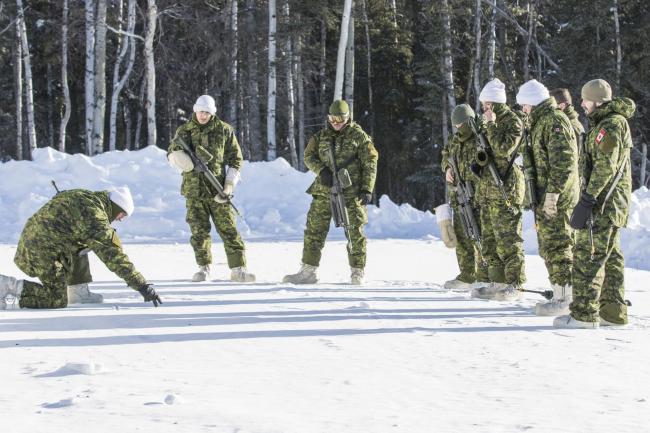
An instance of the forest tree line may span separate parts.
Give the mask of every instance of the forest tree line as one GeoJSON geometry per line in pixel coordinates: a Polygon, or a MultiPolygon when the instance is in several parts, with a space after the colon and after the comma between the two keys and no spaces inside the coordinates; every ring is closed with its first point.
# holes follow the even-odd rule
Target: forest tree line
{"type": "MultiPolygon", "coordinates": [[[[257,161],[282,157],[303,171],[302,154],[309,136],[325,125],[327,109],[333,98],[344,1],[318,0],[14,0],[0,2],[0,159],[30,159],[32,148],[48,146],[70,153],[95,154],[114,149],[137,149],[151,144],[166,149],[177,127],[191,116],[192,104],[201,93],[215,97],[219,117],[234,126],[246,159],[257,161]]],[[[638,109],[631,123],[635,147],[632,153],[634,188],[649,184],[647,146],[650,127],[646,109],[650,100],[650,1],[638,0],[353,0],[347,34],[344,96],[352,106],[354,119],[373,137],[380,156],[376,193],[389,195],[392,200],[428,209],[444,200],[444,184],[440,168],[440,153],[452,129],[449,116],[455,105],[466,102],[478,109],[479,89],[494,76],[505,82],[511,104],[519,86],[534,77],[550,88],[567,87],[579,112],[581,86],[592,78],[605,78],[616,94],[633,98],[638,109]]]]}

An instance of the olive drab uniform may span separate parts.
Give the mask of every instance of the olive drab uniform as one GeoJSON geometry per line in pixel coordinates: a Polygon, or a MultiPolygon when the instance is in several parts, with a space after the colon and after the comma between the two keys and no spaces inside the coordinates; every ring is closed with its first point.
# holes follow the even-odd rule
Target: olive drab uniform
{"type": "MultiPolygon", "coordinates": [[[[200,267],[212,264],[211,243],[211,218],[218,233],[223,241],[228,264],[231,269],[246,265],[244,244],[236,227],[236,218],[233,210],[228,203],[216,203],[213,198],[216,194],[200,172],[193,171],[183,172],[181,193],[186,199],[186,219],[191,231],[190,243],[194,251],[196,262],[200,267]]],[[[240,170],[243,162],[242,152],[232,127],[213,115],[206,124],[200,125],[194,113],[191,120],[177,129],[175,139],[169,144],[168,153],[183,149],[176,141],[178,137],[182,138],[214,174],[223,186],[226,173],[226,166],[240,170]]]]}
{"type": "Polygon", "coordinates": [[[538,203],[536,218],[539,249],[540,256],[544,259],[549,275],[550,283],[562,286],[571,285],[571,270],[573,257],[574,231],[569,224],[571,213],[578,200],[579,195],[578,158],[577,142],[574,130],[569,118],[558,108],[555,99],[552,97],[533,107],[529,117],[530,123],[530,137],[533,153],[533,160],[536,176],[536,195],[538,203]],[[549,218],[541,211],[546,193],[559,194],[556,216],[549,218]]]}
{"type": "Polygon", "coordinates": [[[611,323],[620,324],[627,324],[627,307],[624,300],[624,259],[620,245],[620,229],[626,226],[628,215],[632,188],[630,150],[633,145],[628,120],[635,112],[635,104],[630,98],[615,98],[595,109],[589,116],[589,129],[585,142],[585,153],[580,157],[585,159],[581,164],[582,176],[585,183],[584,191],[597,200],[593,210],[593,251],[590,242],[589,229],[577,230],[576,243],[573,265],[573,285],[574,301],[570,304],[571,316],[577,320],[585,322],[598,322],[600,317],[611,323]]]}
{"type": "Polygon", "coordinates": [[[504,103],[492,103],[493,111],[496,116],[496,121],[487,123],[485,127],[485,135],[492,149],[495,165],[503,181],[507,199],[505,201],[486,166],[482,170],[476,196],[480,210],[483,256],[488,263],[489,282],[508,284],[518,286],[525,282],[522,228],[522,206],[524,198],[525,186],[522,170],[517,164],[513,164],[508,176],[504,179],[508,165],[523,135],[523,121],[504,103]]]}
{"type": "MultiPolygon", "coordinates": [[[[472,283],[476,281],[488,281],[487,267],[483,265],[481,254],[475,242],[468,238],[464,232],[459,212],[455,189],[450,185],[450,200],[451,206],[454,211],[453,220],[454,232],[457,238],[456,253],[460,273],[456,279],[466,283],[472,283]]],[[[441,164],[443,173],[450,169],[449,158],[454,157],[463,181],[470,183],[475,192],[479,179],[470,171],[470,165],[474,162],[476,155],[476,138],[468,123],[463,123],[456,133],[452,135],[442,153],[442,160],[441,164]]],[[[480,220],[478,208],[474,202],[473,207],[476,221],[480,229],[480,220]]],[[[453,179],[458,183],[458,179],[453,179]]]]}
{"type": "Polygon", "coordinates": [[[61,191],[29,218],[21,234],[14,260],[17,266],[26,274],[40,279],[41,284],[25,280],[20,300],[20,308],[63,308],[67,306],[67,286],[91,282],[87,253],[91,249],[106,266],[110,270],[126,281],[127,285],[135,290],[146,284],[146,280],[136,269],[122,249],[121,243],[114,228],[110,224],[116,213],[114,203],[110,201],[108,191],[95,192],[81,189],[61,191]]]}
{"type": "MultiPolygon", "coordinates": [[[[337,170],[348,169],[352,184],[343,191],[350,221],[348,258],[350,267],[364,269],[366,262],[366,240],[362,226],[368,221],[366,207],[362,205],[358,195],[362,192],[373,192],[376,178],[378,154],[370,138],[357,123],[351,121],[337,133],[329,124],[310,138],[304,154],[305,165],[313,172],[319,174],[326,167],[335,172],[329,159],[330,149],[333,145],[337,170]]],[[[332,213],[330,206],[330,188],[322,185],[317,177],[307,191],[313,198],[307,217],[306,228],[304,232],[303,263],[312,266],[319,266],[321,254],[329,229],[332,213]]]]}
{"type": "Polygon", "coordinates": [[[576,111],[574,105],[567,105],[563,111],[570,121],[577,139],[579,143],[580,138],[585,132],[584,126],[582,124],[579,119],[578,113],[576,111]]]}

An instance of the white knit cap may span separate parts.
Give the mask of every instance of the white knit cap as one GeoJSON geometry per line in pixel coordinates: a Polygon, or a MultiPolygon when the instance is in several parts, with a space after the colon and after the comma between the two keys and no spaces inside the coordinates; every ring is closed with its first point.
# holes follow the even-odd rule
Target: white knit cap
{"type": "Polygon", "coordinates": [[[193,112],[201,112],[201,111],[210,113],[212,115],[216,115],[216,107],[215,100],[211,96],[207,95],[201,95],[197,100],[193,107],[193,112]]]}
{"type": "Polygon", "coordinates": [[[536,80],[532,79],[523,84],[519,89],[516,98],[518,104],[535,106],[548,99],[550,96],[548,89],[542,84],[536,80]]]}
{"type": "Polygon", "coordinates": [[[497,77],[487,83],[483,88],[479,96],[479,100],[483,102],[506,103],[506,98],[505,85],[497,77]]]}
{"type": "Polygon", "coordinates": [[[127,213],[127,216],[131,216],[134,210],[134,204],[132,196],[129,188],[125,186],[126,187],[119,187],[113,188],[109,190],[109,199],[127,213]]]}

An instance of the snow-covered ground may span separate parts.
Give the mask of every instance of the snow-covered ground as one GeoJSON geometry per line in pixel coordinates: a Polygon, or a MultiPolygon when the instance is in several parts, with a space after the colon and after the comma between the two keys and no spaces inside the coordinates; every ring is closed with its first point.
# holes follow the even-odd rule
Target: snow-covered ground
{"type": "MultiPolygon", "coordinates": [[[[441,284],[458,273],[454,253],[440,242],[434,216],[382,198],[380,207],[369,206],[367,286],[347,286],[349,272],[341,230],[332,229],[320,270],[321,284],[303,287],[278,283],[284,274],[298,270],[302,246],[301,239],[309,197],[304,192],[314,176],[293,171],[285,161],[246,164],[235,201],[245,217],[238,222],[247,242],[248,267],[259,277],[255,284],[241,285],[228,282],[222,243],[214,243],[214,282],[190,283],[195,267],[179,189],[180,175],[168,166],[162,150],[151,147],[137,152],[112,152],[89,158],[39,148],[33,162],[0,163],[0,273],[25,277],[13,264],[15,245],[25,220],[53,195],[52,178],[62,188],[84,187],[97,190],[126,183],[134,193],[137,213],[123,223],[116,223],[127,253],[144,276],[154,283],[165,304],[155,309],[113,275],[91,254],[93,289],[105,295],[105,304],[70,307],[62,310],[0,310],[0,409],[2,432],[199,432],[255,433],[514,432],[643,432],[650,423],[650,295],[646,289],[650,274],[650,192],[645,188],[634,193],[629,227],[621,232],[626,259],[626,297],[632,301],[630,325],[624,329],[554,330],[551,318],[535,317],[530,309],[542,297],[530,293],[518,302],[475,301],[466,294],[442,290],[441,284]]],[[[529,213],[525,222],[527,289],[547,289],[546,270],[536,251],[536,240],[529,213]]]]}
{"type": "MultiPolygon", "coordinates": [[[[650,272],[626,269],[627,296],[633,303],[630,326],[622,330],[555,330],[551,318],[534,317],[530,307],[542,297],[532,294],[517,302],[473,301],[467,294],[444,291],[440,285],[457,271],[453,254],[438,241],[404,240],[375,240],[369,242],[368,283],[362,288],[347,286],[348,271],[343,241],[329,242],[325,249],[319,285],[306,287],[278,284],[283,274],[296,270],[301,252],[301,242],[248,242],[249,267],[258,275],[258,283],[240,286],[226,281],[227,272],[221,243],[213,245],[217,264],[213,282],[192,284],[188,279],[194,269],[191,248],[186,244],[129,244],[124,247],[139,269],[154,282],[165,304],[155,309],[128,288],[91,255],[96,282],[92,287],[105,295],[106,304],[45,311],[11,310],[0,312],[0,372],[0,411],[6,432],[134,431],[147,432],[332,433],[435,432],[644,432],[650,422],[650,296],[646,289],[650,272]]],[[[527,256],[528,288],[545,287],[547,274],[538,256],[527,256]]],[[[0,246],[2,270],[20,276],[12,261],[14,246],[0,246]]]]}

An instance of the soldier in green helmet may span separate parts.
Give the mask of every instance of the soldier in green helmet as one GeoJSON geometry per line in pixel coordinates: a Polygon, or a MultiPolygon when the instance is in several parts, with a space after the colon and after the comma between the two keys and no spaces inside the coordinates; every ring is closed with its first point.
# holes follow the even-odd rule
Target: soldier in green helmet
{"type": "Polygon", "coordinates": [[[627,307],[624,297],[624,259],[620,243],[620,230],[627,224],[632,188],[630,151],[633,145],[628,119],[632,117],[636,108],[634,101],[624,97],[612,97],[611,87],[605,80],[598,79],[587,82],[582,89],[582,106],[589,121],[589,128],[584,144],[584,151],[580,156],[580,166],[582,182],[581,196],[571,215],[570,224],[577,231],[573,262],[573,301],[570,305],[570,314],[556,317],[553,326],[561,328],[596,328],[600,326],[620,326],[628,324],[627,307]]]}
{"type": "Polygon", "coordinates": [[[335,175],[339,180],[344,170],[349,176],[349,186],[343,190],[349,219],[348,236],[348,259],[351,270],[351,283],[355,285],[363,285],[366,260],[366,239],[363,229],[368,220],[366,206],[371,200],[376,178],[378,154],[370,138],[357,123],[352,121],[348,104],[343,100],[336,100],[330,105],[327,126],[311,137],[305,150],[304,158],[306,166],[318,176],[307,191],[313,197],[307,217],[301,266],[299,272],[284,276],[283,282],[298,284],[313,284],[317,282],[317,269],[320,263],[322,250],[329,230],[332,213],[330,198],[335,175]],[[335,165],[331,163],[330,152],[333,152],[335,165]]]}
{"type": "Polygon", "coordinates": [[[0,309],[6,308],[7,295],[17,299],[21,308],[64,308],[71,302],[93,303],[102,302],[102,295],[88,292],[88,283],[92,281],[87,253],[93,251],[106,266],[142,295],[145,301],[152,301],[156,307],[161,301],[153,288],[136,269],[124,252],[119,237],[110,222],[121,221],[134,212],[133,200],[129,188],[122,187],[107,191],[90,191],[83,189],[66,190],[59,193],[29,218],[20,236],[14,260],[19,269],[29,276],[38,278],[40,282],[21,280],[0,274],[0,309]]]}
{"type": "MultiPolygon", "coordinates": [[[[442,152],[441,166],[450,189],[450,201],[453,211],[453,228],[456,238],[456,255],[460,273],[453,279],[445,282],[444,287],[450,290],[469,290],[475,282],[488,282],[487,268],[482,259],[481,252],[476,242],[469,238],[463,229],[455,187],[459,182],[463,182],[470,190],[476,191],[478,184],[478,179],[471,169],[471,165],[475,162],[476,152],[476,137],[469,124],[470,120],[475,118],[475,114],[472,108],[467,104],[462,104],[455,107],[452,113],[451,120],[457,131],[452,134],[442,152]],[[458,168],[461,179],[455,179],[453,173],[449,159],[454,159],[458,168]]],[[[477,203],[472,203],[476,223],[480,231],[480,221],[477,203]]]]}
{"type": "Polygon", "coordinates": [[[517,101],[528,116],[530,124],[529,136],[532,149],[531,165],[535,176],[535,189],[532,193],[539,204],[535,210],[535,218],[540,257],[544,258],[553,292],[553,298],[548,302],[540,302],[535,307],[535,313],[539,315],[551,315],[566,314],[572,299],[571,275],[574,241],[574,232],[569,223],[570,213],[577,202],[579,193],[577,140],[571,121],[558,106],[555,100],[544,85],[533,79],[525,83],[521,86],[517,95],[517,101]]]}
{"type": "Polygon", "coordinates": [[[168,147],[168,161],[183,172],[181,193],[186,199],[186,219],[191,231],[190,243],[193,249],[199,269],[192,277],[192,281],[197,282],[205,281],[210,275],[212,259],[211,248],[211,219],[223,241],[228,265],[231,271],[230,277],[233,282],[255,282],[255,276],[247,270],[244,244],[236,226],[236,218],[233,210],[228,201],[240,179],[240,170],[243,163],[242,152],[232,127],[216,117],[216,103],[210,95],[201,95],[194,105],[192,119],[177,129],[175,137],[168,147]],[[182,139],[207,166],[223,186],[224,196],[219,195],[204,178],[202,174],[193,170],[195,165],[179,143],[182,139]]]}

